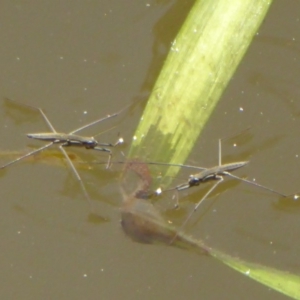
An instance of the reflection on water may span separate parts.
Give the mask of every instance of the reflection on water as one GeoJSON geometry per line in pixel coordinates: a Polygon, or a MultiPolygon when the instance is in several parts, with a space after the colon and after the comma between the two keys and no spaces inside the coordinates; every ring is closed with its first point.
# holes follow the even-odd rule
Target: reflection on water
{"type": "Polygon", "coordinates": [[[175,246],[184,249],[192,250],[201,254],[209,254],[210,248],[205,245],[202,241],[194,239],[182,233],[177,231],[174,227],[170,226],[162,217],[151,202],[148,196],[150,193],[149,189],[151,184],[151,176],[147,164],[137,163],[129,162],[125,165],[121,187],[123,198],[121,210],[121,222],[124,232],[135,241],[142,243],[157,243],[175,246]]]}
{"type": "MultiPolygon", "coordinates": [[[[25,158],[23,162],[32,163],[40,163],[57,166],[65,166],[65,158],[61,152],[57,149],[47,149],[47,151],[43,151],[37,154],[32,155],[25,158]]],[[[83,161],[76,153],[68,151],[67,154],[69,158],[76,167],[77,168],[88,170],[92,169],[92,166],[83,161]]],[[[0,151],[0,159],[4,158],[6,162],[12,160],[14,160],[26,154],[28,150],[22,151],[0,151]]]]}

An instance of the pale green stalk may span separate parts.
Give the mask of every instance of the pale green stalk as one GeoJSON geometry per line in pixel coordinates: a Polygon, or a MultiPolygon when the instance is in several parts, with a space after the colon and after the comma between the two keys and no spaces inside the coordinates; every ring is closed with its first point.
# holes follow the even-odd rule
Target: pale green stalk
{"type": "MultiPolygon", "coordinates": [[[[251,42],[265,16],[271,2],[266,0],[197,0],[195,4],[177,36],[172,43],[169,54],[157,81],[135,134],[129,157],[137,157],[144,161],[157,161],[173,163],[184,163],[227,85],[251,42]]],[[[176,176],[178,168],[172,167],[165,170],[165,186],[170,183],[170,176],[176,176]]]]}

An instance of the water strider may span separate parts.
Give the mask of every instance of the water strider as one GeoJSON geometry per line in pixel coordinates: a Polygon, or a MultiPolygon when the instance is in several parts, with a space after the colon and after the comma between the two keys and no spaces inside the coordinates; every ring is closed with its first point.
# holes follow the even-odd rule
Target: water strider
{"type": "Polygon", "coordinates": [[[205,168],[194,166],[179,164],[170,164],[160,163],[158,164],[166,165],[177,166],[181,167],[199,169],[201,172],[194,174],[190,175],[188,180],[185,182],[167,190],[161,190],[159,187],[155,192],[155,194],[158,195],[166,191],[174,190],[178,191],[178,192],[195,186],[199,186],[200,184],[212,181],[217,181],[206,193],[198,202],[195,206],[193,210],[188,216],[184,222],[181,227],[182,228],[186,225],[191,217],[199,207],[202,202],[207,198],[224,179],[224,176],[227,176],[257,187],[273,193],[285,198],[293,196],[295,200],[299,197],[296,193],[287,195],[253,181],[248,180],[232,174],[231,172],[247,165],[250,161],[242,161],[222,164],[222,153],[221,148],[223,139],[219,139],[218,165],[210,168],[205,168]]]}
{"type": "MultiPolygon", "coordinates": [[[[205,183],[211,181],[217,181],[216,183],[198,203],[195,208],[196,210],[200,204],[217,186],[219,184],[224,180],[223,176],[228,176],[241,181],[269,191],[283,197],[287,197],[292,195],[286,195],[273,189],[260,184],[256,182],[245,179],[232,174],[230,172],[246,166],[250,161],[242,161],[222,164],[221,145],[223,139],[219,139],[219,148],[218,165],[210,168],[206,168],[188,165],[178,164],[171,164],[157,163],[159,164],[189,168],[199,169],[201,172],[194,174],[190,175],[188,181],[168,190],[174,190],[181,191],[195,186],[199,186],[201,183],[205,183]]],[[[156,194],[160,193],[160,189],[157,189],[156,194]]]]}
{"type": "Polygon", "coordinates": [[[87,149],[91,149],[99,151],[108,152],[109,156],[107,164],[107,168],[109,167],[111,159],[112,154],[111,150],[105,147],[113,147],[119,144],[123,143],[123,139],[119,138],[115,144],[105,143],[101,143],[97,141],[94,137],[86,137],[74,134],[82,130],[101,122],[117,116],[124,110],[129,106],[127,106],[118,112],[96,120],[87,124],[68,133],[61,133],[57,132],[41,108],[36,107],[14,101],[15,100],[6,99],[5,100],[28,108],[34,110],[38,111],[42,116],[47,125],[52,132],[27,134],[27,137],[44,141],[51,142],[44,146],[27,153],[24,155],[1,166],[0,165],[0,169],[3,169],[17,162],[48,148],[53,145],[58,145],[58,147],[67,161],[70,167],[76,178],[79,182],[81,186],[83,193],[91,206],[91,201],[89,195],[81,178],[70,158],[64,148],[74,146],[81,147],[87,149]]]}
{"type": "MultiPolygon", "coordinates": [[[[171,190],[181,191],[195,186],[199,186],[200,184],[212,181],[216,181],[216,182],[197,203],[192,211],[181,226],[180,230],[186,225],[191,217],[201,204],[225,178],[222,177],[227,176],[255,186],[259,188],[263,189],[278,195],[282,197],[288,197],[292,196],[296,199],[299,195],[293,194],[287,195],[253,181],[248,180],[232,174],[230,172],[243,167],[249,163],[249,161],[242,161],[222,164],[222,160],[221,147],[223,139],[219,139],[219,146],[218,165],[210,168],[205,168],[193,166],[177,164],[168,164],[172,166],[177,166],[198,169],[200,169],[200,172],[195,174],[190,175],[188,181],[184,183],[178,185],[172,188],[168,189],[168,191],[171,190]]],[[[155,191],[156,196],[163,192],[160,188],[155,191]]]]}

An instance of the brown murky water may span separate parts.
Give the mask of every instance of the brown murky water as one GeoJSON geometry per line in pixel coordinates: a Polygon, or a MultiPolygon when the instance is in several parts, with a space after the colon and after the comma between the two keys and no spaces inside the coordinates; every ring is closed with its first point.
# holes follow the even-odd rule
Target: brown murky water
{"type": "MultiPolygon", "coordinates": [[[[122,198],[119,188],[121,166],[115,166],[108,172],[100,165],[90,170],[77,166],[100,215],[110,221],[100,222],[89,219],[89,208],[73,175],[66,167],[29,161],[14,166],[0,173],[1,181],[0,224],[1,254],[0,299],[184,299],[288,299],[243,276],[205,255],[200,256],[188,251],[166,246],[138,244],[125,236],[120,225],[120,209],[122,198]]],[[[42,107],[57,130],[70,131],[92,120],[118,110],[135,100],[140,102],[117,120],[88,129],[87,134],[96,134],[115,125],[118,126],[100,137],[114,143],[120,130],[128,143],[140,116],[146,98],[160,69],[170,43],[193,1],[156,1],[148,2],[126,1],[82,1],[44,2],[35,0],[25,4],[21,1],[1,1],[0,49],[0,84],[2,96],[42,107]]],[[[217,108],[190,158],[189,163],[210,166],[217,163],[217,139],[251,126],[251,132],[223,145],[223,161],[250,160],[250,165],[236,173],[286,193],[300,190],[299,160],[300,96],[298,85],[300,67],[300,2],[292,1],[275,1],[260,31],[217,108]],[[231,145],[237,141],[237,148],[231,145]]],[[[187,231],[211,246],[247,260],[299,273],[299,230],[300,202],[279,199],[269,194],[229,179],[214,194],[195,215],[187,231]]],[[[25,133],[42,131],[47,129],[40,117],[27,111],[14,112],[1,105],[0,114],[1,150],[25,150],[28,145],[42,145],[37,142],[26,140],[25,133]]],[[[191,207],[203,194],[203,189],[197,188],[182,194],[182,209],[173,212],[171,195],[158,201],[156,206],[166,218],[179,224],[191,207]]],[[[73,150],[84,160],[107,159],[105,154],[73,150]]],[[[119,148],[126,153],[129,144],[119,148]]],[[[182,178],[191,172],[183,171],[182,178]]],[[[116,157],[122,157],[117,150],[116,157]]]]}

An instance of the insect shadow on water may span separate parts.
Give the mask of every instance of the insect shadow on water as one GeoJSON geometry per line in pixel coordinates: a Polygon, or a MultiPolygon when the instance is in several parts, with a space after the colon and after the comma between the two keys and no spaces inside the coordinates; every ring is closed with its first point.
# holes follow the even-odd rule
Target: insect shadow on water
{"type": "Polygon", "coordinates": [[[119,115],[123,111],[127,108],[127,106],[118,112],[96,120],[78,128],[68,133],[63,133],[57,132],[41,108],[36,107],[25,104],[9,99],[4,100],[17,105],[23,106],[28,108],[39,112],[47,125],[52,132],[40,133],[31,133],[27,134],[27,137],[44,141],[51,141],[44,146],[29,152],[24,155],[1,166],[0,169],[3,169],[26,158],[30,156],[38,153],[48,148],[53,145],[59,145],[58,147],[67,161],[70,168],[78,181],[79,182],[84,195],[88,202],[92,213],[94,211],[91,200],[84,184],[80,176],[71,160],[66,151],[63,147],[68,147],[75,146],[109,153],[109,157],[105,168],[109,168],[111,160],[112,155],[112,151],[106,147],[114,147],[119,144],[123,144],[123,139],[119,138],[115,144],[107,143],[101,143],[97,141],[94,137],[87,137],[74,134],[96,124],[106,120],[110,119],[119,115]]]}

